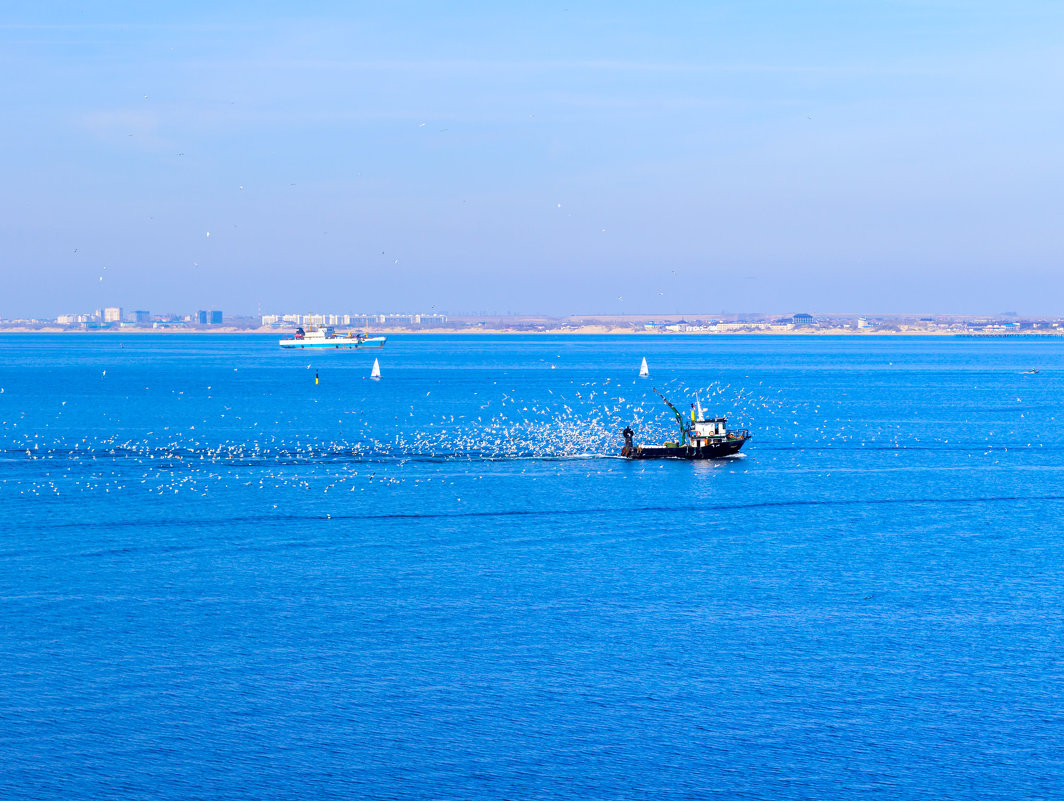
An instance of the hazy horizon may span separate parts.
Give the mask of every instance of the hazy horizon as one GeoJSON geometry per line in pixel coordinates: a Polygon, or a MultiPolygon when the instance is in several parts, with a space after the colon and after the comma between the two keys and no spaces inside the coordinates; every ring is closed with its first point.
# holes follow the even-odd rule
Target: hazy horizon
{"type": "MultiPolygon", "coordinates": [[[[485,319],[501,318],[530,319],[628,319],[659,318],[664,321],[707,319],[729,320],[758,319],[781,319],[805,312],[819,319],[855,319],[862,317],[879,320],[928,318],[947,319],[996,319],[1037,320],[1060,319],[1063,315],[1026,315],[1011,310],[992,313],[971,312],[947,313],[919,311],[903,312],[824,311],[820,310],[798,309],[786,311],[696,311],[688,309],[676,312],[633,312],[617,313],[589,311],[579,311],[567,314],[555,314],[531,311],[449,311],[445,309],[430,312],[452,318],[485,319]]],[[[254,319],[267,315],[296,314],[352,315],[371,314],[397,315],[430,313],[419,309],[350,309],[328,306],[309,309],[264,309],[260,311],[220,310],[226,319],[254,319]]],[[[115,304],[127,317],[137,310],[148,311],[154,317],[170,317],[193,316],[199,311],[209,311],[212,309],[136,309],[115,304]]],[[[0,310],[0,322],[7,322],[30,317],[10,314],[0,310]]],[[[87,309],[71,313],[88,314],[102,309],[87,309]]],[[[40,316],[35,319],[53,319],[58,315],[40,316]]]]}
{"type": "Polygon", "coordinates": [[[292,311],[437,311],[534,309],[543,314],[679,314],[693,306],[858,310],[851,314],[940,314],[1056,316],[1064,283],[1059,205],[1064,166],[1060,148],[1063,7],[1058,4],[882,0],[793,4],[777,1],[740,4],[677,3],[661,9],[614,3],[438,6],[422,2],[359,6],[337,3],[185,3],[179,10],[126,3],[53,4],[9,10],[0,28],[5,176],[0,225],[3,317],[50,317],[113,305],[178,313],[205,307],[246,314],[292,311]]]}

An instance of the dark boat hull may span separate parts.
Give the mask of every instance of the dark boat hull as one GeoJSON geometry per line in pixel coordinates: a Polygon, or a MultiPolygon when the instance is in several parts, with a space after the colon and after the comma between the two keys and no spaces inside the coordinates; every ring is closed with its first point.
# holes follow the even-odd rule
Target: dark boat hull
{"type": "Polygon", "coordinates": [[[625,446],[620,454],[627,459],[659,459],[663,458],[689,460],[702,460],[723,458],[738,453],[749,437],[728,439],[718,443],[711,443],[698,447],[687,445],[674,447],[658,446],[625,446]]]}

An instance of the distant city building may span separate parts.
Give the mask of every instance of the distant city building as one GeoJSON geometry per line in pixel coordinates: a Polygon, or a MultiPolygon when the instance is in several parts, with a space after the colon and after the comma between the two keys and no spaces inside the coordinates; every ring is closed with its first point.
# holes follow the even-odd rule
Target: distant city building
{"type": "Polygon", "coordinates": [[[119,323],[122,319],[122,307],[107,307],[103,309],[103,323],[119,323]]]}
{"type": "Polygon", "coordinates": [[[208,310],[197,310],[195,318],[196,322],[201,325],[206,325],[208,321],[208,310]]]}
{"type": "Polygon", "coordinates": [[[729,321],[727,322],[720,322],[713,326],[713,330],[720,332],[754,330],[764,330],[770,328],[769,324],[764,322],[729,321]]]}
{"type": "Polygon", "coordinates": [[[792,316],[792,321],[795,326],[812,325],[815,323],[815,319],[810,315],[806,313],[797,313],[792,316]]]}
{"type": "Polygon", "coordinates": [[[376,326],[397,327],[444,327],[448,321],[447,315],[437,314],[330,314],[306,314],[260,315],[261,326],[271,326],[284,324],[307,327],[342,326],[356,328],[371,328],[376,326]]]}
{"type": "Polygon", "coordinates": [[[137,310],[133,312],[133,321],[138,324],[144,324],[150,322],[150,312],[147,310],[137,310]]]}
{"type": "Polygon", "coordinates": [[[859,317],[857,321],[857,329],[866,329],[872,327],[871,323],[864,317],[859,317]]]}
{"type": "Polygon", "coordinates": [[[196,322],[201,325],[220,325],[222,322],[222,312],[218,310],[198,310],[195,317],[196,322]]]}
{"type": "Polygon", "coordinates": [[[221,325],[223,321],[222,311],[218,310],[210,310],[210,324],[215,325],[221,325]]]}

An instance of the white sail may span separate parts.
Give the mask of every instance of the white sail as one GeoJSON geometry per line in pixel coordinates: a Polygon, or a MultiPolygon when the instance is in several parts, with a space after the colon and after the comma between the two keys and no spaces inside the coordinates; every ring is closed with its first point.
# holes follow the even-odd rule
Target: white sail
{"type": "Polygon", "coordinates": [[[645,357],[643,357],[639,373],[639,377],[649,377],[649,371],[647,362],[645,357]]]}
{"type": "Polygon", "coordinates": [[[380,379],[381,375],[380,369],[379,360],[375,358],[372,368],[370,377],[373,379],[380,379]]]}

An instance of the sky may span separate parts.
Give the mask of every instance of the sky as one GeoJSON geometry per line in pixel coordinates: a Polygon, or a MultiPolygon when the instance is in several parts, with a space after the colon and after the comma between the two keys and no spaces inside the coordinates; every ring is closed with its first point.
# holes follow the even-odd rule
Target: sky
{"type": "Polygon", "coordinates": [[[4,10],[0,37],[0,317],[51,316],[115,305],[161,313],[220,307],[226,314],[322,311],[565,314],[723,314],[728,312],[1064,314],[1064,4],[1056,0],[752,0],[649,3],[623,2],[190,2],[179,4],[118,2],[34,3],[4,10]]]}

